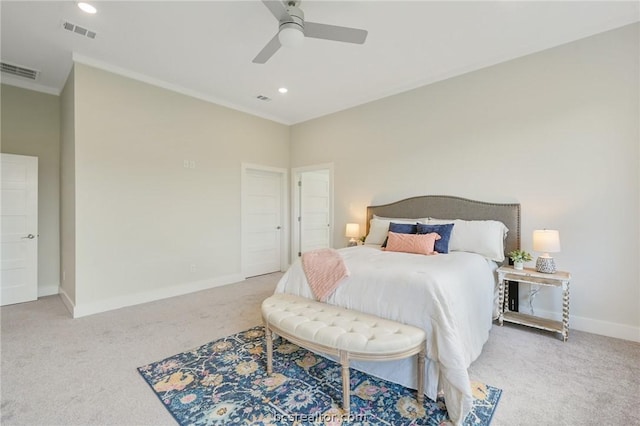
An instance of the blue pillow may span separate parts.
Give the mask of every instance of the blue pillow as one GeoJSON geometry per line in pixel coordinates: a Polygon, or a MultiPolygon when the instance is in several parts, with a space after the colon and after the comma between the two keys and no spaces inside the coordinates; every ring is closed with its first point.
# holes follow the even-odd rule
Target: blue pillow
{"type": "Polygon", "coordinates": [[[440,235],[441,239],[436,240],[434,250],[439,253],[445,254],[449,252],[449,242],[451,234],[454,224],[442,224],[438,225],[424,224],[419,223],[417,226],[417,234],[426,234],[434,232],[440,235]]]}
{"type": "MultiPolygon", "coordinates": [[[[397,223],[391,222],[389,225],[389,232],[404,234],[417,234],[417,223],[413,224],[397,223]]],[[[388,238],[388,236],[383,243],[381,247],[386,247],[388,238]]]]}

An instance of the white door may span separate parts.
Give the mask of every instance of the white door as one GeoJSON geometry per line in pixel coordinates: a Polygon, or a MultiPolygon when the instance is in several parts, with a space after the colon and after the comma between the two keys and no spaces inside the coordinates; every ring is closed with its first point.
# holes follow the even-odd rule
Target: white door
{"type": "Polygon", "coordinates": [[[243,225],[243,276],[248,277],[265,274],[282,270],[283,238],[283,202],[284,184],[286,177],[284,172],[249,168],[245,168],[243,186],[243,225]]]}
{"type": "Polygon", "coordinates": [[[1,196],[0,200],[1,224],[1,250],[0,306],[29,301],[37,300],[37,285],[38,219],[37,215],[38,179],[38,158],[34,157],[8,154],[1,154],[1,196]]]}
{"type": "Polygon", "coordinates": [[[300,206],[299,229],[299,235],[300,237],[299,248],[300,253],[316,249],[330,247],[331,225],[331,210],[330,177],[329,170],[315,170],[300,172],[298,184],[300,206]]]}

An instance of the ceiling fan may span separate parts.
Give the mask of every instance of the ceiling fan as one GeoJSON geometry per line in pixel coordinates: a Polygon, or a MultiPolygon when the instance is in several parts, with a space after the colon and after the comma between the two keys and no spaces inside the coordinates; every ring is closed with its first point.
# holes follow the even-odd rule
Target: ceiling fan
{"type": "Polygon", "coordinates": [[[368,32],[364,30],[346,27],[310,22],[305,22],[303,11],[299,8],[300,0],[287,0],[283,2],[279,0],[261,0],[279,22],[279,31],[267,44],[253,60],[252,63],[264,64],[272,57],[281,46],[287,46],[294,47],[299,46],[303,43],[304,37],[309,37],[343,42],[361,44],[365,42],[368,32]]]}

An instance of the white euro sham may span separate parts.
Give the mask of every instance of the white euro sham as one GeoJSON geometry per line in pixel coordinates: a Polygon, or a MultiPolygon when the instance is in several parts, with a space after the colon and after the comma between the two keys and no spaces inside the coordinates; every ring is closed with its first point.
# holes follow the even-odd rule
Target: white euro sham
{"type": "Polygon", "coordinates": [[[429,218],[427,223],[436,225],[441,224],[454,224],[449,242],[449,251],[462,251],[476,253],[497,262],[502,262],[505,260],[504,249],[504,244],[508,229],[502,222],[493,220],[472,220],[450,219],[441,219],[429,218]]]}

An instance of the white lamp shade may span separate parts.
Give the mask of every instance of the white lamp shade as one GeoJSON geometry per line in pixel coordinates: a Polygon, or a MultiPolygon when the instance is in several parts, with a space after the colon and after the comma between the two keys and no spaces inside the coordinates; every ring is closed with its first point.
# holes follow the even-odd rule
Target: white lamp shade
{"type": "Polygon", "coordinates": [[[345,236],[351,238],[358,238],[360,235],[360,228],[359,224],[355,223],[349,223],[346,225],[346,229],[345,236]]]}
{"type": "Polygon", "coordinates": [[[560,252],[560,245],[559,230],[545,230],[535,230],[533,233],[533,250],[536,251],[546,253],[551,253],[560,252]]]}
{"type": "Polygon", "coordinates": [[[304,41],[304,34],[300,27],[295,24],[284,24],[281,28],[278,35],[279,40],[282,46],[289,47],[298,47],[302,45],[304,41]]]}

